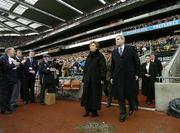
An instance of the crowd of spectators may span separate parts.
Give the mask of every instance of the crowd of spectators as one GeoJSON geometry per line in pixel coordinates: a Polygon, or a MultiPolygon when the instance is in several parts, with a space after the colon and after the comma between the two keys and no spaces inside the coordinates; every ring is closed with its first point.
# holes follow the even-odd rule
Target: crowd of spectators
{"type": "MultiPolygon", "coordinates": [[[[141,24],[135,25],[134,25],[117,30],[108,32],[93,36],[89,37],[79,40],[75,41],[69,44],[74,44],[90,40],[102,37],[109,35],[115,34],[120,32],[123,31],[128,31],[141,28],[148,26],[149,26],[162,23],[167,22],[173,20],[175,20],[180,19],[180,15],[178,14],[171,16],[165,18],[154,20],[150,22],[146,22],[141,24]]],[[[29,36],[1,36],[0,39],[0,47],[5,47],[16,46],[20,46],[27,43],[28,42],[37,38],[41,36],[42,35],[33,35],[29,36]]],[[[114,20],[112,20],[111,24],[114,23],[118,22],[114,20]]],[[[117,20],[120,21],[122,20],[120,19],[117,20]]]]}
{"type": "Polygon", "coordinates": [[[75,44],[80,43],[86,41],[88,41],[94,39],[100,38],[106,36],[115,34],[119,33],[123,31],[123,32],[137,29],[153,25],[162,23],[167,22],[173,20],[175,20],[180,19],[180,15],[179,14],[175,15],[161,19],[154,20],[150,22],[140,24],[132,26],[127,27],[113,31],[104,33],[98,35],[92,36],[79,40],[75,41],[69,44],[75,44]]]}
{"type": "Polygon", "coordinates": [[[0,47],[8,47],[15,46],[19,46],[26,43],[26,42],[30,42],[28,41],[33,40],[37,38],[39,36],[35,35],[30,35],[32,36],[1,36],[0,39],[0,47]]]}
{"type": "MultiPolygon", "coordinates": [[[[78,19],[74,19],[68,22],[64,26],[64,23],[62,26],[62,24],[56,27],[56,28],[60,28],[65,26],[66,25],[74,23],[78,21],[78,22],[82,22],[93,17],[94,17],[107,13],[116,9],[123,5],[124,5],[128,4],[127,5],[133,1],[134,0],[127,0],[124,2],[118,1],[112,4],[109,4],[101,9],[102,10],[98,10],[88,14],[86,14],[82,17],[78,19]]],[[[175,0],[177,1],[168,1],[164,3],[161,4],[161,5],[150,7],[148,9],[140,11],[141,12],[130,14],[127,16],[122,16],[122,18],[113,20],[113,22],[111,19],[111,22],[105,23],[105,25],[117,22],[122,21],[125,19],[133,17],[146,13],[161,9],[174,5],[179,4],[180,2],[180,0],[175,0]]]]}

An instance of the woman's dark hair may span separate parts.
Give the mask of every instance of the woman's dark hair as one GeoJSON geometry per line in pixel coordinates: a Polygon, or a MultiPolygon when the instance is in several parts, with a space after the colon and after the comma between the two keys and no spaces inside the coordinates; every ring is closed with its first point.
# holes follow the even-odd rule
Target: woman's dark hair
{"type": "Polygon", "coordinates": [[[98,50],[100,47],[100,46],[98,42],[96,41],[92,41],[91,40],[90,45],[93,44],[95,44],[98,50]]]}
{"type": "Polygon", "coordinates": [[[35,51],[31,49],[31,50],[28,51],[30,52],[35,52],[35,51]]]}
{"type": "Polygon", "coordinates": [[[16,49],[16,52],[21,51],[19,52],[23,52],[19,49],[16,49]]]}

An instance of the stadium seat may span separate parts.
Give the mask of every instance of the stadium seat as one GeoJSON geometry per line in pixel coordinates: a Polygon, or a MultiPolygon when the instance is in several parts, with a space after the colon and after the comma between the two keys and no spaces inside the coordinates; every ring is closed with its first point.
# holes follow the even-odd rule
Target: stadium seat
{"type": "Polygon", "coordinates": [[[65,80],[63,84],[63,90],[71,90],[71,80],[65,80]]]}
{"type": "Polygon", "coordinates": [[[79,80],[72,80],[71,85],[71,89],[74,90],[79,90],[80,88],[80,86],[81,84],[79,80]]]}

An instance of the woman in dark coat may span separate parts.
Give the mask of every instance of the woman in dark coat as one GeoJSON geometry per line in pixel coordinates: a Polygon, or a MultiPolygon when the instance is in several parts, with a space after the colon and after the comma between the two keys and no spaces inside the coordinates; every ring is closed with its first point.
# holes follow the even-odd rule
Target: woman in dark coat
{"type": "Polygon", "coordinates": [[[83,106],[85,108],[86,112],[83,116],[85,117],[89,115],[89,113],[92,113],[91,117],[92,116],[98,116],[97,110],[100,110],[101,108],[101,103],[102,89],[102,85],[106,78],[106,64],[105,59],[102,53],[99,52],[99,44],[96,42],[91,42],[89,46],[90,48],[90,52],[86,60],[84,71],[83,82],[84,83],[83,92],[81,100],[81,106],[83,106]]]}
{"type": "Polygon", "coordinates": [[[154,89],[155,89],[154,86],[156,79],[157,73],[156,66],[152,61],[151,63],[151,59],[150,55],[147,55],[146,58],[146,62],[141,65],[141,69],[142,83],[142,93],[144,96],[148,96],[147,97],[146,103],[149,105],[151,104],[153,99],[154,99],[155,92],[154,89]]]}

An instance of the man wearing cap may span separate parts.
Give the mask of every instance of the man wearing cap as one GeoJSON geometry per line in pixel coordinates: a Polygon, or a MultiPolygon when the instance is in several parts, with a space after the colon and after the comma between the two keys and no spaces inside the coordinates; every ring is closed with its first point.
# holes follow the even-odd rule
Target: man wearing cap
{"type": "Polygon", "coordinates": [[[41,85],[40,100],[40,104],[44,105],[42,104],[44,104],[45,92],[47,88],[48,92],[53,93],[55,92],[55,75],[54,75],[56,70],[52,62],[51,63],[50,55],[46,54],[47,55],[43,55],[43,60],[39,63],[39,67],[40,81],[41,85]]]}
{"type": "Polygon", "coordinates": [[[119,118],[120,122],[124,122],[126,119],[127,115],[126,111],[125,100],[128,100],[129,104],[129,115],[132,115],[135,108],[135,101],[136,89],[135,91],[136,85],[136,81],[138,78],[140,71],[140,63],[138,55],[136,50],[135,47],[126,45],[124,44],[125,42],[125,37],[122,35],[118,35],[115,39],[117,48],[112,52],[111,74],[112,92],[113,97],[117,100],[118,100],[120,112],[120,116],[119,118]]]}

